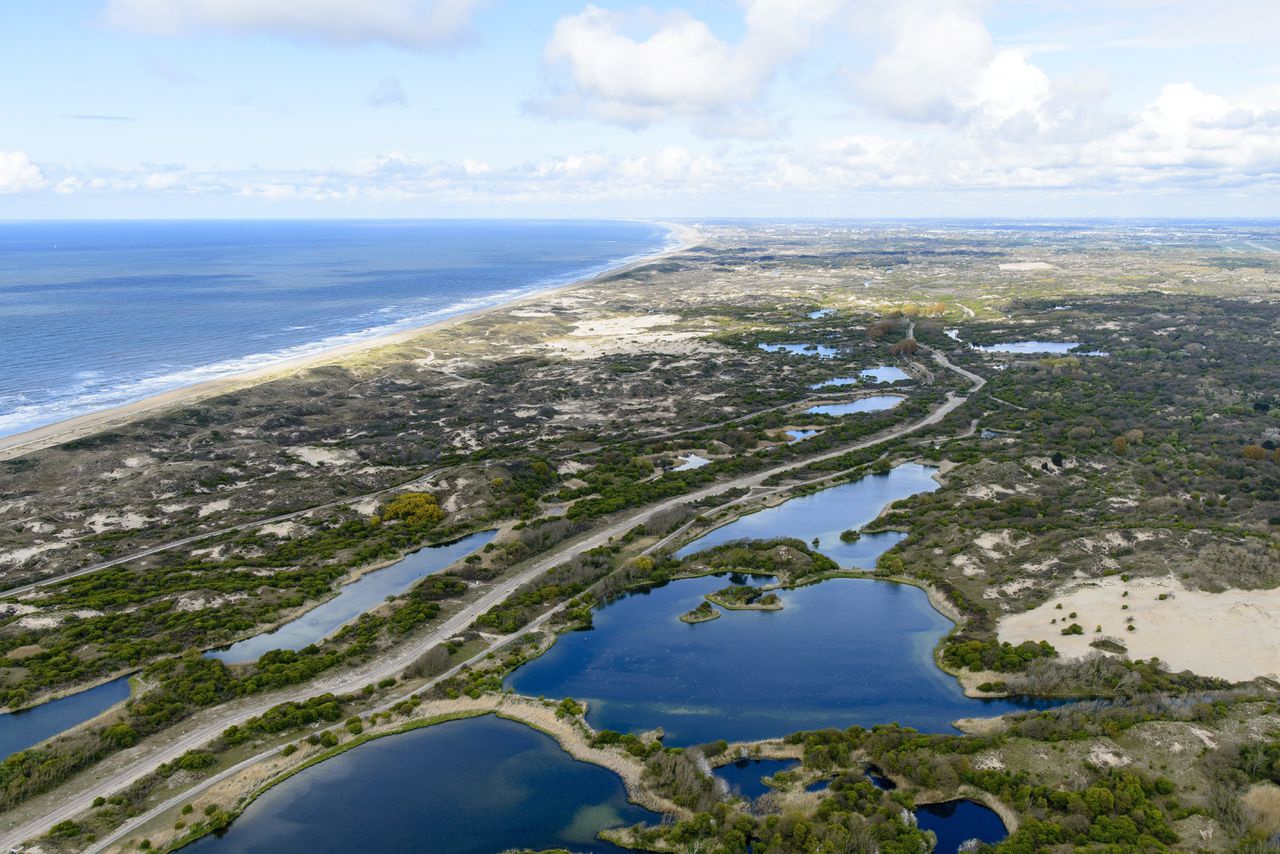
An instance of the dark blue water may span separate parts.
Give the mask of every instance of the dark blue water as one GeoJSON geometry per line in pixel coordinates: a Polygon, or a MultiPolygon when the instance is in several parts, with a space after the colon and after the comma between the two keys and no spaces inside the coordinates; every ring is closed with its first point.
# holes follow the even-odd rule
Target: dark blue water
{"type": "Polygon", "coordinates": [[[772,790],[762,780],[769,776],[798,767],[800,763],[796,760],[742,759],[714,769],[715,775],[725,781],[731,793],[750,800],[754,800],[772,790]]]}
{"type": "Polygon", "coordinates": [[[411,587],[418,580],[448,567],[492,541],[497,531],[485,531],[470,535],[452,543],[422,549],[385,568],[365,574],[355,581],[342,587],[338,595],[279,628],[238,642],[226,648],[207,653],[207,657],[216,658],[229,663],[255,661],[265,653],[274,650],[298,650],[324,639],[350,620],[382,603],[389,596],[398,595],[411,587]]]}
{"type": "Polygon", "coordinates": [[[981,804],[968,800],[958,800],[918,807],[915,813],[920,830],[932,830],[936,835],[938,841],[933,854],[956,854],[967,840],[977,839],[990,845],[1003,840],[1008,832],[998,814],[981,804]]]}
{"type": "Polygon", "coordinates": [[[593,726],[627,732],[664,727],[669,745],[777,737],[799,730],[896,722],[929,731],[951,731],[952,720],[1054,704],[966,698],[954,679],[935,667],[931,651],[952,623],[933,609],[921,589],[871,579],[834,579],[780,594],[786,607],[777,612],[727,611],[717,620],[688,626],[677,618],[727,583],[724,576],[682,580],[622,598],[596,612],[593,630],[562,635],[545,655],[517,669],[506,682],[519,693],[572,698],[589,701],[588,719],[593,726]]]}
{"type": "Polygon", "coordinates": [[[0,223],[0,419],[0,436],[191,384],[422,323],[588,275],[663,246],[668,232],[650,223],[594,221],[198,221],[0,223]]]}
{"type": "Polygon", "coordinates": [[[32,746],[96,716],[116,704],[128,698],[130,694],[129,677],[125,676],[64,698],[50,701],[26,710],[0,715],[0,759],[32,746]]]}
{"type": "Polygon", "coordinates": [[[819,415],[840,416],[888,410],[902,403],[904,398],[892,395],[875,395],[847,403],[819,405],[808,408],[805,413],[819,415]]]}
{"type": "Polygon", "coordinates": [[[940,486],[933,478],[936,468],[910,463],[897,466],[886,474],[866,476],[855,482],[834,487],[788,501],[780,505],[748,515],[712,531],[677,551],[675,556],[681,558],[737,539],[767,539],[777,537],[795,537],[809,543],[818,538],[817,550],[845,568],[873,569],[878,557],[906,536],[898,531],[866,535],[852,543],[843,542],[839,535],[849,529],[857,530],[876,518],[887,505],[914,494],[935,491],[940,486]]]}
{"type": "Polygon", "coordinates": [[[660,816],[628,803],[620,778],[605,769],[573,760],[550,737],[522,725],[490,716],[446,723],[371,742],[305,770],[264,794],[220,837],[205,837],[183,851],[262,852],[269,854],[328,852],[430,852],[434,854],[491,854],[512,848],[568,848],[575,852],[617,852],[622,850],[594,838],[604,828],[660,821],[660,816]]]}

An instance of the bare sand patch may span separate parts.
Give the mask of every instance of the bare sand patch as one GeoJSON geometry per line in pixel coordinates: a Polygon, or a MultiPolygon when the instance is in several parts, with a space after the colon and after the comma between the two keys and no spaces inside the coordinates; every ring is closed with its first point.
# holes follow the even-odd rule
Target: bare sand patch
{"type": "Polygon", "coordinates": [[[1046,262],[1036,261],[1024,261],[1022,262],[1011,262],[999,264],[999,269],[1003,271],[1023,272],[1048,270],[1057,269],[1054,265],[1046,262]]]}
{"type": "Polygon", "coordinates": [[[353,452],[310,446],[290,447],[287,452],[291,455],[310,465],[343,465],[354,461],[356,457],[353,452]]]}
{"type": "Polygon", "coordinates": [[[69,544],[62,542],[39,544],[6,552],[0,554],[0,563],[19,565],[45,552],[53,550],[67,548],[69,544]]]}
{"type": "Polygon", "coordinates": [[[1187,590],[1177,579],[1170,577],[1136,579],[1126,582],[1115,576],[1090,582],[1061,593],[1032,610],[1002,617],[998,631],[999,639],[1013,643],[1047,640],[1066,658],[1078,658],[1095,651],[1089,642],[1104,635],[1120,639],[1127,647],[1130,658],[1159,658],[1175,671],[1190,670],[1198,674],[1239,681],[1280,674],[1280,621],[1273,617],[1280,609],[1280,590],[1230,590],[1220,593],[1187,590]],[[1062,635],[1060,630],[1074,621],[1086,629],[1083,635],[1062,635]],[[1131,618],[1134,631],[1126,630],[1131,618]]]}
{"type": "Polygon", "coordinates": [[[203,518],[212,514],[225,511],[230,508],[231,504],[230,499],[222,499],[204,504],[197,512],[198,518],[203,518]]]}

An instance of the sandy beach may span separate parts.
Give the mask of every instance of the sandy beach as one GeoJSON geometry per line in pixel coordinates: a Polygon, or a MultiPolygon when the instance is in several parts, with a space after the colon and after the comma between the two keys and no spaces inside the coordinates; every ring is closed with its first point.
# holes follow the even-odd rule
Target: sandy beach
{"type": "Polygon", "coordinates": [[[153,395],[134,402],[90,413],[0,438],[0,460],[14,458],[30,452],[50,447],[175,407],[185,405],[318,366],[338,363],[354,355],[407,342],[427,332],[458,325],[490,313],[541,300],[667,257],[696,245],[701,238],[700,231],[688,225],[661,222],[655,223],[670,230],[678,244],[567,284],[537,291],[515,299],[459,313],[430,323],[340,346],[262,367],[153,395]]]}

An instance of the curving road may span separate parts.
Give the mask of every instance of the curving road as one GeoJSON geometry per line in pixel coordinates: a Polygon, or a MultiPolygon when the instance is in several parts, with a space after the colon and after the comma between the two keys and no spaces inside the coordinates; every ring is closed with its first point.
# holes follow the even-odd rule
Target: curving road
{"type": "MultiPolygon", "coordinates": [[[[969,399],[949,392],[945,401],[922,419],[896,427],[881,435],[814,456],[790,462],[681,495],[616,518],[593,533],[561,545],[462,608],[434,630],[392,650],[378,660],[301,685],[205,710],[184,723],[178,737],[155,736],[121,755],[124,759],[104,775],[90,780],[92,770],[14,810],[32,818],[6,817],[0,831],[0,851],[4,851],[44,832],[49,826],[72,818],[91,808],[94,797],[106,797],[132,784],[162,763],[173,761],[186,752],[210,742],[230,725],[238,725],[280,703],[301,700],[329,691],[336,694],[356,691],[364,686],[399,674],[428,649],[462,632],[479,616],[502,601],[518,588],[578,554],[609,543],[654,514],[731,489],[756,487],[769,477],[907,435],[937,423],[969,399]]],[[[940,365],[970,380],[973,393],[986,383],[980,376],[952,364],[942,353],[923,346],[940,365]]],[[[139,817],[140,821],[156,814],[158,807],[139,817]]],[[[188,798],[209,782],[183,794],[188,798]]],[[[506,639],[491,643],[490,650],[506,639]]]]}

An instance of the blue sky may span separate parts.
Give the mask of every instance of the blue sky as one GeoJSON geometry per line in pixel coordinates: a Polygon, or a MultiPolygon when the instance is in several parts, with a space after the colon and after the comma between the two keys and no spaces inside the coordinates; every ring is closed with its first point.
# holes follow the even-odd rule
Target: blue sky
{"type": "Polygon", "coordinates": [[[507,0],[7,0],[0,8],[0,217],[381,216],[1278,216],[1280,200],[1280,4],[1270,0],[1022,0],[679,0],[671,4],[507,0]]]}

